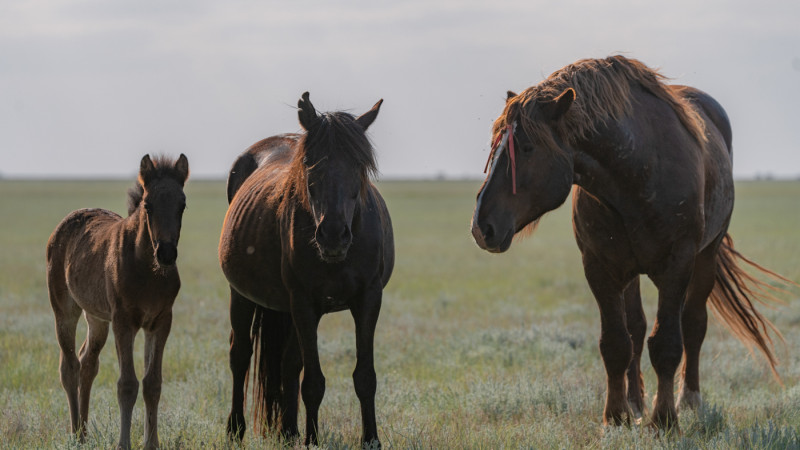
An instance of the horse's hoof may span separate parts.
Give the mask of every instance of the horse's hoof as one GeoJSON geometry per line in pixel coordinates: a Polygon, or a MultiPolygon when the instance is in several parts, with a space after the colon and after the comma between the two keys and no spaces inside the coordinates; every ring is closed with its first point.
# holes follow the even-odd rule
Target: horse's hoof
{"type": "Polygon", "coordinates": [[[376,438],[369,441],[364,441],[362,444],[362,449],[365,450],[378,450],[382,449],[382,446],[380,442],[380,441],[376,438]]]}
{"type": "Polygon", "coordinates": [[[703,401],[700,392],[687,390],[681,390],[677,406],[677,410],[680,411],[686,409],[695,410],[699,409],[702,405],[703,401]]]}
{"type": "Polygon", "coordinates": [[[243,418],[230,415],[227,422],[227,434],[229,439],[233,440],[242,441],[244,437],[246,426],[245,422],[243,418]]]}

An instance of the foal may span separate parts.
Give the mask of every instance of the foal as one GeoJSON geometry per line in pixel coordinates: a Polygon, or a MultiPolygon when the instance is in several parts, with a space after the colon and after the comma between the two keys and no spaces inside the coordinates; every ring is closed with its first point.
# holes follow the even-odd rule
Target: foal
{"type": "Polygon", "coordinates": [[[131,417],[139,386],[133,363],[134,338],[141,327],[145,332],[145,375],[142,381],[146,411],[145,432],[145,448],[158,448],[157,413],[162,384],[161,367],[163,352],[172,322],[172,306],[180,287],[180,278],[175,263],[185,201],[183,187],[189,173],[188,160],[182,153],[176,162],[161,158],[152,159],[147,154],[142,158],[137,185],[129,191],[129,216],[125,218],[105,209],[82,209],[73,212],[63,219],[51,235],[47,247],[47,279],[50,301],[54,312],[56,333],[60,349],[60,379],[68,399],[72,433],[78,433],[81,441],[85,441],[91,387],[98,370],[99,354],[106,341],[110,322],[114,333],[120,372],[117,389],[121,426],[118,448],[130,448],[131,417]],[[88,334],[77,356],[75,350],[76,327],[82,311],[88,326],[88,334]]]}

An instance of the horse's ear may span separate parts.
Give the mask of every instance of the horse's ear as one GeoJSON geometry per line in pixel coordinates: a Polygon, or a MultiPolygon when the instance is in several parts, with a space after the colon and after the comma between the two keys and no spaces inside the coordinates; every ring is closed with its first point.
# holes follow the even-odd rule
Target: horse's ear
{"type": "Polygon", "coordinates": [[[155,167],[148,153],[141,160],[140,164],[139,177],[139,181],[143,186],[147,184],[151,177],[155,169],[155,167]]]}
{"type": "Polygon", "coordinates": [[[542,108],[545,115],[548,119],[554,121],[560,119],[569,109],[573,103],[576,97],[576,91],[572,88],[567,88],[557,97],[551,101],[543,104],[542,108]]]}
{"type": "Polygon", "coordinates": [[[188,159],[182,152],[179,157],[174,166],[175,169],[178,173],[181,178],[183,184],[188,179],[189,173],[189,166],[188,159]]]}
{"type": "Polygon", "coordinates": [[[508,102],[509,101],[513,98],[517,96],[517,94],[512,91],[508,90],[510,91],[507,91],[507,97],[506,101],[508,102]]]}
{"type": "Polygon", "coordinates": [[[365,130],[373,123],[377,116],[383,101],[381,98],[371,109],[356,119],[356,121],[365,130]]]}
{"type": "Polygon", "coordinates": [[[298,102],[298,116],[301,126],[307,131],[311,129],[316,124],[318,117],[315,109],[309,99],[309,92],[303,93],[301,98],[298,102]]]}

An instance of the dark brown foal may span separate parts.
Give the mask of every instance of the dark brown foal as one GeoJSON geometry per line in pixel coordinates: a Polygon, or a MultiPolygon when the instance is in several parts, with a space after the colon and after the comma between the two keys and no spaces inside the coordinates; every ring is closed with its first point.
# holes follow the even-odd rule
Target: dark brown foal
{"type": "Polygon", "coordinates": [[[175,264],[185,202],[183,187],[189,173],[188,160],[183,154],[175,162],[162,158],[151,159],[147,154],[141,161],[138,183],[129,193],[129,216],[125,218],[104,209],[83,209],[72,212],[56,227],[47,244],[47,280],[51,305],[54,311],[56,333],[60,349],[60,378],[68,399],[72,432],[83,442],[86,437],[91,386],[98,371],[99,354],[105,344],[110,324],[114,333],[120,372],[117,388],[121,427],[118,448],[130,449],[131,417],[139,386],[134,367],[133,356],[134,339],[139,329],[145,331],[145,374],[142,382],[146,413],[144,443],[145,448],[158,448],[157,415],[162,382],[162,356],[172,321],[172,306],[180,287],[180,278],[175,264]],[[88,325],[88,335],[77,355],[75,350],[76,326],[82,312],[88,325]]]}

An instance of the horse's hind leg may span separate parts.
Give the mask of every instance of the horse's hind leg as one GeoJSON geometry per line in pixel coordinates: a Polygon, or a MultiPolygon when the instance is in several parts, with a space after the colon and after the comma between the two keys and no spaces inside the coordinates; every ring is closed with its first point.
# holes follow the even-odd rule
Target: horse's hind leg
{"type": "Polygon", "coordinates": [[[99,370],[99,355],[107,339],[109,327],[109,323],[86,314],[86,319],[88,327],[88,331],[87,336],[80,350],[80,373],[79,390],[80,418],[83,435],[86,436],[87,430],[90,396],[93,382],[99,370]]]}
{"type": "Polygon", "coordinates": [[[231,288],[230,308],[230,322],[232,328],[230,338],[229,366],[232,373],[233,385],[231,410],[227,423],[227,434],[232,439],[242,440],[246,429],[244,414],[244,402],[245,396],[244,387],[253,351],[253,347],[251,339],[251,328],[256,305],[231,288]]]}
{"type": "Polygon", "coordinates": [[[644,383],[640,367],[640,363],[647,329],[646,317],[642,305],[640,290],[639,277],[636,277],[629,285],[624,292],[627,328],[631,336],[633,345],[633,356],[627,372],[628,392],[628,402],[632,410],[635,419],[640,420],[645,412],[644,395],[644,383]]]}
{"type": "MultiPolygon", "coordinates": [[[[78,390],[80,364],[75,349],[76,327],[82,311],[69,294],[63,269],[50,261],[47,277],[49,296],[55,319],[55,328],[57,340],[60,348],[60,361],[59,366],[61,383],[66,393],[69,407],[71,430],[74,435],[80,430],[79,413],[78,390]]],[[[78,437],[83,441],[83,433],[78,437]]]]}
{"type": "Polygon", "coordinates": [[[706,334],[708,317],[706,306],[706,302],[715,284],[717,245],[711,245],[697,256],[691,283],[682,315],[682,327],[684,351],[684,362],[681,387],[678,399],[678,409],[687,408],[693,409],[699,407],[702,402],[699,383],[699,358],[702,345],[706,334]]]}
{"type": "Polygon", "coordinates": [[[159,447],[158,430],[158,406],[161,394],[162,380],[162,368],[163,352],[171,328],[172,316],[171,311],[162,316],[149,328],[145,330],[145,372],[142,381],[142,388],[146,414],[144,433],[144,449],[154,449],[159,447]]]}
{"type": "Polygon", "coordinates": [[[380,310],[382,297],[382,290],[380,284],[367,292],[360,303],[355,305],[351,310],[355,323],[356,333],[357,361],[356,367],[353,373],[353,378],[355,390],[360,402],[362,417],[362,446],[380,447],[380,442],[378,438],[375,411],[376,374],[374,368],[374,360],[373,347],[375,330],[380,310]]]}
{"type": "MultiPolygon", "coordinates": [[[[267,424],[272,429],[279,425],[283,409],[281,405],[283,401],[281,388],[282,384],[282,360],[289,336],[289,331],[294,332],[290,313],[263,309],[263,323],[261,333],[261,353],[260,357],[266,364],[266,385],[265,400],[267,411],[267,424]]],[[[263,363],[260,370],[264,370],[263,363]]]]}

